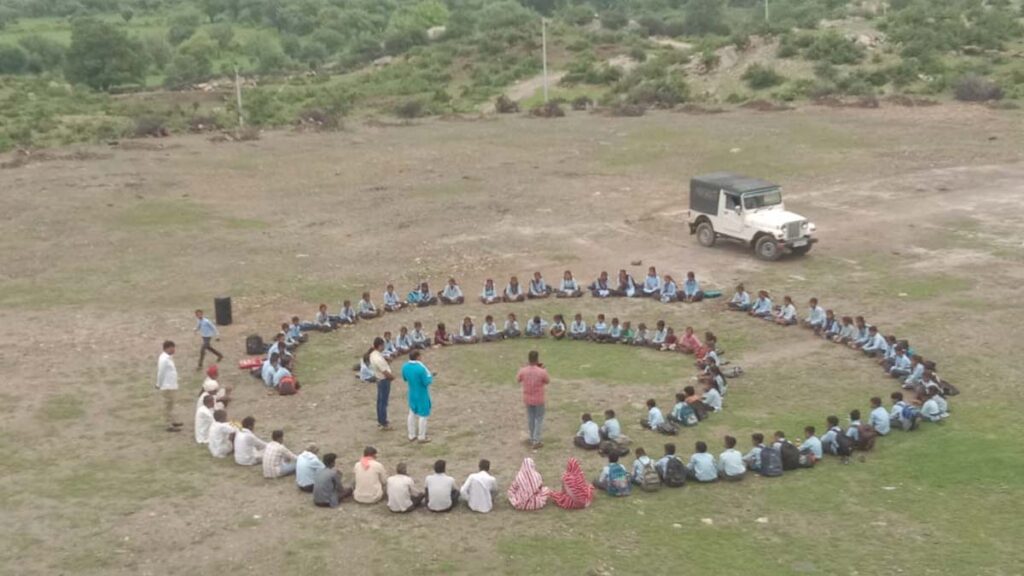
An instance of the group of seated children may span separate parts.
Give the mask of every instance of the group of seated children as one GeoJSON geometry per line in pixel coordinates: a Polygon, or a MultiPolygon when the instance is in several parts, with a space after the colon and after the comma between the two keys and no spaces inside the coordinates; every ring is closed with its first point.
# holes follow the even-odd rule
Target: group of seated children
{"type": "Polygon", "coordinates": [[[908,341],[891,334],[885,335],[875,326],[868,324],[862,316],[845,316],[838,318],[833,310],[821,307],[817,298],[809,298],[807,317],[799,319],[792,299],[785,295],[782,307],[774,308],[768,291],[761,290],[753,302],[741,283],[727,306],[731,309],[746,312],[751,315],[773,321],[781,325],[801,325],[823,339],[859,350],[869,357],[874,358],[884,371],[893,378],[902,381],[902,388],[911,391],[917,398],[916,402],[922,406],[931,396],[937,396],[944,404],[946,396],[958,394],[957,389],[936,374],[936,364],[915,353],[908,341]]]}
{"type": "Polygon", "coordinates": [[[706,419],[710,414],[722,411],[724,398],[727,388],[727,382],[718,365],[712,365],[698,377],[698,384],[701,389],[700,393],[692,386],[687,386],[675,395],[675,402],[667,417],[657,405],[656,399],[651,398],[646,401],[647,415],[639,420],[643,428],[668,435],[678,435],[679,426],[691,427],[706,419]]]}

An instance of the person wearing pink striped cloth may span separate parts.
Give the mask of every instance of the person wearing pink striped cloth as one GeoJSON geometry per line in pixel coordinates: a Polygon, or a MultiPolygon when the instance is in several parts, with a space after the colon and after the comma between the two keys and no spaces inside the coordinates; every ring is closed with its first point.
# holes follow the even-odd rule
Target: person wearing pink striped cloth
{"type": "Polygon", "coordinates": [[[551,492],[551,497],[555,504],[561,508],[570,510],[587,508],[593,502],[594,488],[587,480],[577,459],[573,457],[568,460],[566,469],[562,477],[562,491],[551,492]]]}
{"type": "Polygon", "coordinates": [[[545,506],[551,493],[550,489],[544,486],[541,475],[537,472],[533,458],[526,457],[520,469],[512,483],[509,487],[507,493],[510,504],[515,510],[538,510],[545,506]]]}

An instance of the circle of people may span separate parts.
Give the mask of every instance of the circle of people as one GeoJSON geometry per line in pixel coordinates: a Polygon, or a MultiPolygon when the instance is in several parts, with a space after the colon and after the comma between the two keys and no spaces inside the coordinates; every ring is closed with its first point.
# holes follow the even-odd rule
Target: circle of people
{"type": "MultiPolygon", "coordinates": [[[[872,397],[866,422],[858,409],[852,410],[845,430],[836,415],[826,417],[824,434],[819,437],[815,425],[806,426],[799,445],[788,440],[781,430],[768,439],[761,433],[752,434],[749,452],[740,453],[735,436],[723,437],[724,451],[715,459],[705,441],[698,441],[687,463],[678,456],[675,443],[664,444],[664,455],[656,461],[641,447],[636,446],[631,470],[618,461],[632,450],[613,409],[606,410],[600,427],[589,412],[583,415],[572,445],[606,455],[608,462],[592,482],[588,481],[577,457],[570,458],[562,477],[562,490],[553,491],[546,487],[533,459],[527,456],[506,492],[511,507],[521,510],[541,509],[550,500],[565,509],[587,508],[593,501],[595,488],[614,496],[628,496],[635,486],[650,493],[664,487],[679,488],[689,482],[739,481],[750,473],[772,478],[790,470],[812,467],[828,453],[847,462],[855,450],[872,450],[876,439],[894,429],[916,430],[921,422],[939,423],[949,415],[947,397],[959,391],[937,375],[935,364],[916,354],[907,341],[885,334],[859,316],[838,318],[811,297],[806,317],[800,319],[791,296],[776,306],[765,289],[752,298],[741,283],[726,308],[782,326],[800,325],[827,341],[844,345],[874,359],[888,375],[902,382],[902,390],[891,393],[891,408],[885,408],[880,397],[872,397]]],[[[386,499],[391,512],[408,512],[422,506],[434,512],[449,512],[462,500],[475,512],[489,512],[493,507],[498,485],[485,458],[460,486],[446,473],[447,461],[438,459],[420,489],[402,462],[389,477],[373,446],[367,446],[353,469],[354,485],[344,486],[334,452],[320,456],[318,446],[310,443],[298,456],[284,445],[284,430],[274,430],[268,443],[255,434],[255,417],[247,416],[239,423],[229,423],[225,409],[231,391],[217,382],[217,365],[208,368],[196,410],[195,440],[218,459],[233,455],[237,465],[260,466],[266,479],[294,475],[299,490],[312,494],[315,506],[333,508],[349,496],[358,503],[373,504],[386,499]]],[[[489,314],[479,335],[469,316],[454,334],[441,323],[430,340],[416,321],[412,332],[403,327],[395,339],[386,331],[357,365],[359,379],[370,382],[384,379],[369,359],[374,350],[388,360],[408,353],[413,374],[428,386],[432,377],[419,360],[420,349],[523,337],[564,339],[643,346],[695,355],[701,394],[689,385],[675,395],[675,402],[667,418],[653,398],[646,401],[647,415],[639,422],[643,428],[667,435],[677,435],[680,427],[692,427],[721,409],[728,386],[716,337],[708,331],[702,344],[689,326],[680,338],[660,320],[653,331],[640,322],[635,331],[628,321],[606,323],[602,313],[591,327],[577,314],[568,327],[562,315],[555,315],[551,324],[534,315],[521,330],[514,314],[509,315],[500,331],[489,314]]],[[[457,282],[451,278],[442,293],[434,296],[424,281],[402,302],[388,284],[380,310],[364,292],[356,311],[346,300],[339,315],[330,315],[322,304],[313,323],[303,323],[296,317],[279,332],[254,372],[273,393],[292,394],[300,387],[293,376],[294,352],[310,331],[329,331],[411,306],[456,305],[466,302],[457,282]]],[[[650,297],[662,302],[700,302],[705,296],[691,271],[681,291],[669,275],[661,279],[653,266],[640,284],[623,269],[614,287],[605,272],[587,288],[594,297],[650,297]]],[[[524,292],[514,275],[500,296],[489,278],[479,298],[486,304],[550,297],[575,298],[585,294],[568,270],[557,290],[548,287],[538,271],[524,292]]],[[[410,392],[409,440],[425,442],[429,400],[418,410],[410,392]]],[[[532,447],[541,448],[540,422],[535,420],[523,381],[532,447]]],[[[385,397],[383,415],[378,394],[378,426],[389,430],[385,397]]],[[[197,311],[205,351],[210,339],[201,329],[213,325],[197,311]]],[[[542,367],[535,352],[530,352],[530,365],[519,372],[542,367]]],[[[739,376],[743,370],[734,367],[731,376],[739,376]]]]}

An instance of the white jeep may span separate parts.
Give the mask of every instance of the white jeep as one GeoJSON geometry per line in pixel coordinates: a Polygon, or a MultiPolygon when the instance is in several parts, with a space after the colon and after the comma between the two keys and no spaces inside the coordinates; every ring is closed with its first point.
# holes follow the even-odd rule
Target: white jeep
{"type": "Polygon", "coordinates": [[[691,234],[695,234],[701,245],[711,248],[719,238],[728,238],[747,243],[759,258],[770,261],[776,260],[786,253],[805,255],[817,240],[811,236],[817,227],[799,214],[785,210],[779,185],[770,182],[727,172],[717,172],[692,178],[690,184],[690,201],[688,220],[691,234]]]}

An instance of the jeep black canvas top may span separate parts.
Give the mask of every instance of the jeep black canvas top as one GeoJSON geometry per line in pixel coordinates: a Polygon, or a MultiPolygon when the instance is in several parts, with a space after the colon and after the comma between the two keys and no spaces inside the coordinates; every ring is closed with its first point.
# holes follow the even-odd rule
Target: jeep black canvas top
{"type": "Polygon", "coordinates": [[[711,214],[717,213],[719,191],[740,195],[754,192],[778,189],[778,185],[771,182],[730,172],[715,172],[691,178],[690,187],[690,209],[701,212],[711,214]]]}

